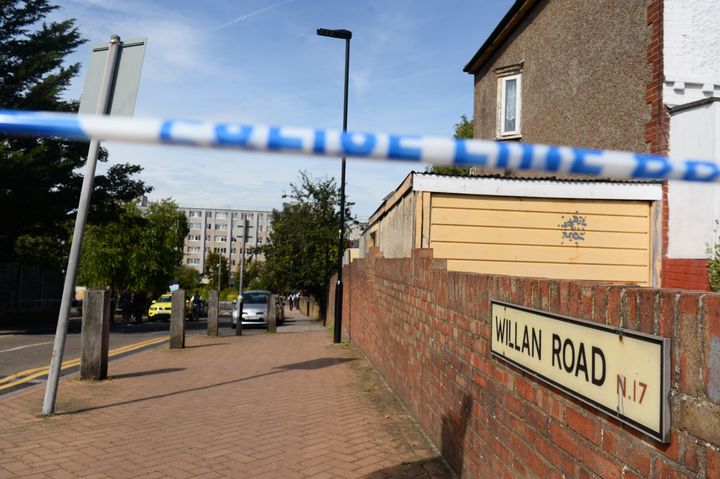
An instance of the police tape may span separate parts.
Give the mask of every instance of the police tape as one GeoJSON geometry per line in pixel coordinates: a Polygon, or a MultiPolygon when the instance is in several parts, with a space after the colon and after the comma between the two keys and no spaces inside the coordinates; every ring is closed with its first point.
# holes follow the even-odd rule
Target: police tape
{"type": "Polygon", "coordinates": [[[705,159],[671,159],[663,156],[638,153],[512,142],[452,139],[423,136],[286,127],[173,119],[157,119],[0,110],[0,133],[8,135],[54,137],[85,141],[90,139],[242,150],[261,152],[430,163],[435,165],[472,166],[541,172],[552,174],[574,174],[605,178],[658,180],[673,179],[707,182],[720,181],[720,163],[705,159]]]}

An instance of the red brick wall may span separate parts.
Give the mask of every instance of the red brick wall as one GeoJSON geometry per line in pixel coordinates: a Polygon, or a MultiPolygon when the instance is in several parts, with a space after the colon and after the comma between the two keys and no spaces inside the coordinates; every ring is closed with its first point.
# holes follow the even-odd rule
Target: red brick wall
{"type": "Polygon", "coordinates": [[[667,154],[669,141],[669,112],[663,101],[662,95],[664,79],[663,37],[663,0],[650,0],[647,9],[647,19],[648,27],[651,31],[650,40],[647,46],[647,61],[652,71],[652,78],[646,88],[646,100],[651,108],[651,118],[645,126],[645,140],[653,154],[667,154]]]}
{"type": "Polygon", "coordinates": [[[432,250],[415,250],[409,259],[383,259],[375,247],[369,257],[346,266],[343,331],[385,378],[453,468],[462,477],[595,477],[611,478],[720,477],[720,294],[448,272],[443,261],[432,259],[432,250]],[[492,359],[490,351],[490,303],[492,299],[672,338],[672,429],[670,445],[660,444],[508,365],[492,359]]]}
{"type": "Polygon", "coordinates": [[[665,288],[677,288],[695,290],[709,291],[710,287],[707,266],[707,260],[701,259],[676,259],[664,258],[662,269],[662,286],[665,288]]]}

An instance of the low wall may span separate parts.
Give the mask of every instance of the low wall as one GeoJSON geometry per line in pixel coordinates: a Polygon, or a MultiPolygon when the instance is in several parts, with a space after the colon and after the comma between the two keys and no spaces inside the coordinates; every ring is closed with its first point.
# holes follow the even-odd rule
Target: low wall
{"type": "Polygon", "coordinates": [[[456,473],[462,477],[594,477],[611,478],[720,477],[720,294],[452,272],[446,271],[444,261],[432,259],[432,250],[415,250],[409,259],[384,259],[374,247],[367,258],[356,260],[344,270],[343,335],[361,350],[399,396],[456,473]],[[671,338],[671,436],[669,445],[656,442],[612,418],[506,364],[492,358],[490,348],[490,300],[496,300],[671,338]]]}
{"type": "Polygon", "coordinates": [[[301,313],[304,314],[313,319],[320,319],[320,312],[318,303],[315,301],[314,297],[300,297],[298,304],[298,308],[301,313]]]}

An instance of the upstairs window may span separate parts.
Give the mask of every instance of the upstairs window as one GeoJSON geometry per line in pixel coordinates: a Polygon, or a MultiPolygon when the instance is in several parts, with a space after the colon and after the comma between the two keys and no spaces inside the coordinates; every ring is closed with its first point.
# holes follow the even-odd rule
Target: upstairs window
{"type": "Polygon", "coordinates": [[[520,136],[521,132],[521,74],[516,74],[499,78],[501,92],[499,121],[500,125],[500,137],[515,136],[520,136]]]}

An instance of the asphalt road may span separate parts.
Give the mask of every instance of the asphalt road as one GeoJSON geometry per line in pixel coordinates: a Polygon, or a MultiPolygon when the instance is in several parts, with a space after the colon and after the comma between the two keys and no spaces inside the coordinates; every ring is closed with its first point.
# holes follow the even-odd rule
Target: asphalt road
{"type": "MultiPolygon", "coordinates": [[[[0,395],[46,380],[55,337],[55,330],[46,330],[26,331],[6,331],[0,334],[0,395]]],[[[133,323],[125,324],[119,317],[111,325],[109,342],[110,360],[148,348],[168,344],[170,322],[161,320],[155,321],[144,320],[140,325],[133,323]]],[[[81,336],[80,332],[81,320],[77,318],[71,318],[69,325],[64,354],[62,374],[71,374],[79,369],[80,348],[81,336]]],[[[186,321],[186,335],[207,334],[207,322],[205,317],[197,321],[186,321]]],[[[235,330],[230,328],[230,316],[221,316],[219,320],[220,324],[220,335],[235,335],[235,330]]],[[[258,334],[266,332],[266,328],[243,328],[243,334],[258,334]]]]}

